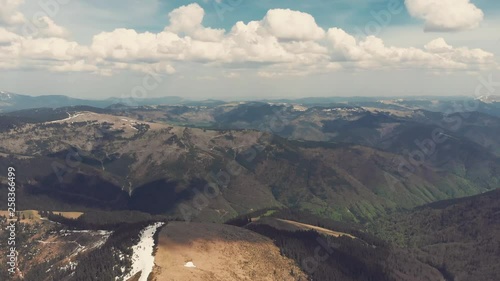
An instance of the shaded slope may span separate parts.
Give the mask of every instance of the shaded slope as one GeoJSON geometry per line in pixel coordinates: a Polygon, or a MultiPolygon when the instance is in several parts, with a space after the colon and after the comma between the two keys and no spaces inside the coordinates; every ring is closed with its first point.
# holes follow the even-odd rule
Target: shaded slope
{"type": "Polygon", "coordinates": [[[500,243],[498,237],[500,237],[500,191],[497,190],[467,198],[437,202],[414,210],[406,214],[397,214],[393,217],[376,223],[382,227],[377,234],[387,239],[396,241],[413,252],[421,259],[445,272],[450,276],[449,280],[496,280],[500,273],[497,263],[500,257],[500,243]]]}

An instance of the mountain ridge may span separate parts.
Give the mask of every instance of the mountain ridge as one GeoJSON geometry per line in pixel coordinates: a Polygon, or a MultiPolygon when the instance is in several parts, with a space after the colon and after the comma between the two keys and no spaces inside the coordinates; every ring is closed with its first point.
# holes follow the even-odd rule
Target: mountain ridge
{"type": "Polygon", "coordinates": [[[488,151],[470,141],[449,140],[450,150],[440,149],[436,159],[430,159],[432,165],[415,166],[411,175],[402,174],[399,168],[403,149],[414,146],[403,138],[395,149],[385,150],[353,143],[318,142],[291,140],[272,134],[247,129],[237,130],[209,130],[142,121],[128,117],[89,112],[81,112],[57,121],[21,125],[2,134],[0,152],[11,157],[0,157],[1,162],[7,161],[25,170],[36,166],[19,179],[26,189],[23,195],[34,203],[37,196],[48,196],[53,205],[66,201],[91,203],[102,208],[107,200],[119,198],[114,208],[126,208],[129,195],[136,199],[132,205],[134,209],[156,213],[172,212],[179,214],[181,206],[187,207],[195,219],[220,221],[222,213],[230,217],[257,209],[284,206],[302,209],[341,220],[370,220],[392,209],[409,208],[439,200],[472,195],[497,187],[500,160],[488,151]],[[206,204],[203,212],[196,211],[196,194],[203,193],[208,184],[218,186],[217,196],[206,204]],[[81,153],[76,170],[65,163],[68,156],[75,155],[75,150],[81,153]],[[97,186],[108,187],[101,195],[95,194],[97,186]],[[34,163],[50,162],[52,166],[44,167],[34,163]],[[168,204],[161,204],[161,198],[169,198],[168,204]],[[63,176],[64,180],[59,180],[54,168],[63,176]],[[458,149],[466,149],[461,154],[453,153],[458,149]],[[87,189],[80,184],[86,183],[87,189]]]}

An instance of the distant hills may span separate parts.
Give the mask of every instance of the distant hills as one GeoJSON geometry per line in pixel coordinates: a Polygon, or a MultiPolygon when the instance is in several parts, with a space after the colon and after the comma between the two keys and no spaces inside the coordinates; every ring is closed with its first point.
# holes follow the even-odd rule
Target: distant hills
{"type": "Polygon", "coordinates": [[[129,106],[154,105],[159,104],[168,104],[172,105],[179,104],[188,104],[194,102],[180,97],[165,97],[144,99],[130,98],[110,98],[103,100],[96,100],[72,98],[62,95],[55,95],[33,96],[24,95],[0,91],[0,112],[9,112],[19,110],[35,108],[55,108],[71,106],[89,106],[103,108],[113,105],[118,104],[129,106]]]}
{"type": "MultiPolygon", "coordinates": [[[[33,96],[8,92],[4,91],[0,91],[0,113],[26,109],[39,108],[55,108],[73,106],[89,106],[101,108],[118,105],[128,107],[164,105],[207,106],[217,106],[236,102],[241,103],[251,103],[251,102],[239,100],[229,101],[225,101],[213,99],[201,100],[194,100],[177,96],[154,97],[152,98],[114,97],[101,100],[74,98],[63,95],[51,95],[33,96]]],[[[312,106],[335,105],[373,107],[383,108],[396,110],[401,109],[424,109],[434,111],[443,111],[447,109],[454,103],[458,101],[474,100],[470,97],[458,96],[417,96],[395,97],[369,97],[356,96],[352,97],[314,97],[294,99],[279,99],[259,100],[257,101],[276,105],[291,104],[300,104],[312,107],[312,106]]],[[[477,99],[483,103],[489,108],[493,104],[497,103],[496,108],[500,105],[500,96],[488,96],[477,99]]]]}

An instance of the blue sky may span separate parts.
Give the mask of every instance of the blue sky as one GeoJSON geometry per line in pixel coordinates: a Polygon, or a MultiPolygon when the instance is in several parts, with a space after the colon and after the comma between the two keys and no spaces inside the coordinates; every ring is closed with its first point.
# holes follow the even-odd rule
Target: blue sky
{"type": "MultiPolygon", "coordinates": [[[[169,1],[165,0],[161,2],[157,15],[156,26],[152,25],[151,28],[162,28],[164,23],[161,18],[161,16],[182,5],[186,5],[192,3],[197,3],[204,8],[207,14],[204,23],[208,26],[224,28],[228,29],[238,21],[249,21],[262,18],[268,10],[279,8],[296,10],[308,13],[314,16],[318,24],[326,28],[333,26],[343,27],[348,30],[353,27],[365,25],[367,21],[372,19],[371,12],[385,10],[390,1],[386,0],[304,0],[301,1],[281,0],[268,1],[266,0],[242,0],[222,1],[219,5],[215,0],[199,1],[169,1]],[[223,12],[224,18],[219,18],[216,9],[218,8],[222,10],[226,7],[233,9],[223,12]]],[[[479,0],[473,2],[483,10],[487,16],[496,17],[500,8],[500,1],[479,0]]],[[[394,16],[391,25],[405,25],[418,24],[420,20],[409,17],[407,10],[403,8],[401,13],[394,16]]],[[[402,0],[398,3],[404,8],[404,1],[402,0]]]]}
{"type": "Polygon", "coordinates": [[[196,1],[174,0],[70,1],[54,10],[43,9],[36,1],[0,1],[0,90],[36,95],[59,94],[87,98],[99,98],[138,95],[145,97],[180,95],[192,98],[245,98],[350,95],[364,96],[377,95],[457,95],[472,95],[479,77],[492,74],[499,79],[500,33],[500,1],[482,0],[350,0],[310,0],[306,1],[264,0],[210,0],[196,1]],[[43,23],[36,25],[36,34],[26,33],[26,27],[35,20],[43,23]],[[148,75],[153,75],[155,85],[144,90],[144,80],[153,81],[148,75]]]}
{"type": "MultiPolygon", "coordinates": [[[[150,18],[137,18],[133,21],[128,20],[131,14],[137,14],[132,10],[128,9],[126,5],[116,3],[123,2],[117,0],[105,1],[89,0],[87,6],[97,9],[108,10],[117,10],[115,18],[101,18],[101,20],[113,23],[116,28],[125,26],[144,31],[161,31],[167,22],[167,13],[180,6],[197,3],[204,8],[206,14],[204,24],[211,27],[229,29],[238,21],[246,22],[260,19],[271,9],[279,8],[296,10],[308,13],[314,16],[318,25],[325,28],[336,26],[351,31],[356,27],[361,27],[374,18],[371,12],[378,12],[386,9],[390,0],[304,0],[300,1],[282,0],[224,0],[218,3],[214,0],[199,1],[179,0],[170,1],[166,0],[159,1],[150,18]],[[220,13],[223,17],[219,17],[220,13]]],[[[500,1],[482,0],[476,0],[472,2],[482,9],[487,18],[494,19],[500,15],[500,1]]],[[[410,17],[406,9],[402,9],[401,13],[394,15],[389,26],[417,25],[422,21],[410,17]]],[[[395,0],[400,5],[404,8],[404,0],[395,0]]],[[[131,3],[140,3],[143,1],[135,1],[123,1],[131,3]]],[[[144,10],[148,13],[149,9],[144,10]]]]}

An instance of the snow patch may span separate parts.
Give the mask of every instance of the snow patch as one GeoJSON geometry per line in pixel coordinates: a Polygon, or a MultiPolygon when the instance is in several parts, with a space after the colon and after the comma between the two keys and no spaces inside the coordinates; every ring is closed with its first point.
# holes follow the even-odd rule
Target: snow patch
{"type": "Polygon", "coordinates": [[[60,270],[66,271],[70,270],[71,271],[75,271],[78,264],[77,262],[70,261],[68,264],[60,268],[60,270]]]}
{"type": "Polygon", "coordinates": [[[293,105],[293,110],[302,112],[307,111],[308,108],[300,105],[293,105]]]}
{"type": "Polygon", "coordinates": [[[84,114],[83,112],[79,113],[74,114],[76,115],[71,115],[70,113],[66,112],[68,115],[68,117],[64,119],[58,120],[48,122],[46,123],[51,124],[55,123],[68,121],[84,114]]]}
{"type": "Polygon", "coordinates": [[[154,246],[154,239],[153,237],[159,227],[165,224],[163,222],[159,222],[148,226],[142,230],[140,236],[140,240],[138,244],[132,247],[133,252],[132,259],[132,268],[130,272],[122,279],[127,280],[139,272],[142,272],[138,281],[147,281],[148,276],[152,272],[154,265],[154,258],[153,254],[154,246]]]}

